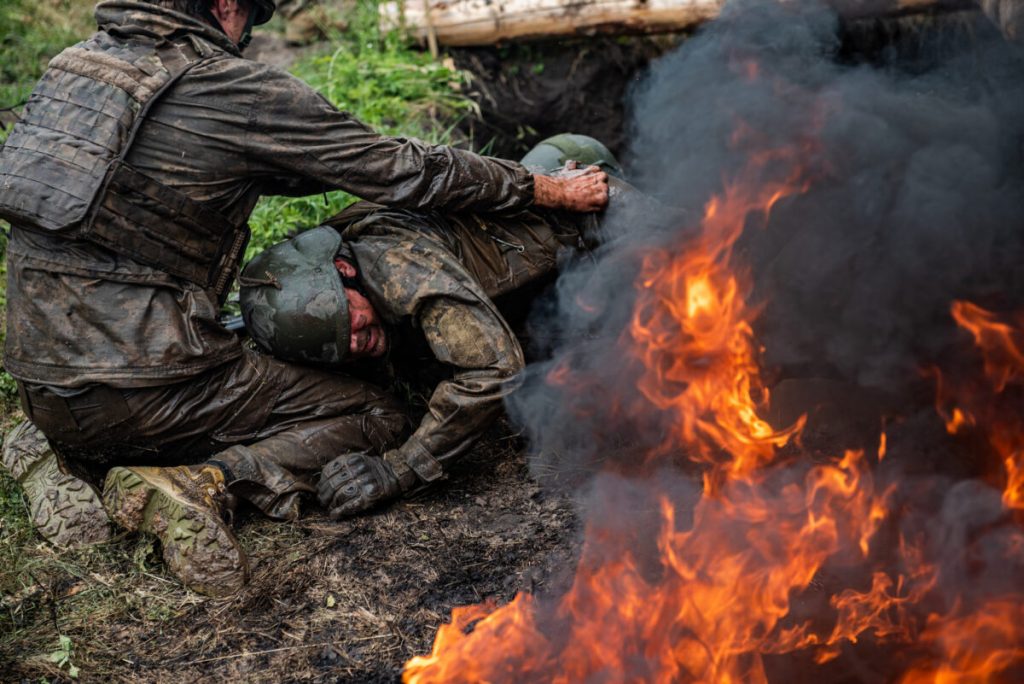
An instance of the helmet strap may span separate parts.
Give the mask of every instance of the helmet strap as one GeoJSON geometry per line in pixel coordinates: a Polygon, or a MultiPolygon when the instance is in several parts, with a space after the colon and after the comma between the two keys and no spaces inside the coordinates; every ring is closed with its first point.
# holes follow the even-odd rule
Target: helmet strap
{"type": "Polygon", "coordinates": [[[361,280],[357,277],[349,277],[342,275],[339,272],[343,286],[348,289],[353,289],[366,298],[367,294],[361,280]]]}
{"type": "Polygon", "coordinates": [[[240,51],[244,51],[249,45],[252,39],[252,33],[255,23],[256,11],[251,1],[246,24],[239,42],[238,47],[240,51]]]}

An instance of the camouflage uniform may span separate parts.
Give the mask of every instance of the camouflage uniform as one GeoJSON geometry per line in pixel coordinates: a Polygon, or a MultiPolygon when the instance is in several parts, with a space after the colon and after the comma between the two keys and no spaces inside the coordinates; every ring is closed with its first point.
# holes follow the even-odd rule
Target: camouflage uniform
{"type": "Polygon", "coordinates": [[[394,327],[401,323],[411,324],[423,337],[438,361],[452,371],[450,376],[435,386],[426,411],[414,433],[402,445],[385,454],[385,461],[408,464],[422,482],[436,480],[449,462],[465,453],[501,410],[503,399],[513,386],[509,381],[524,367],[523,354],[515,335],[493,301],[554,272],[561,255],[584,246],[596,227],[596,217],[553,212],[528,211],[502,217],[473,214],[444,215],[434,212],[416,212],[388,209],[364,203],[356,205],[328,223],[340,229],[357,268],[362,286],[381,318],[394,327]]]}
{"type": "MultiPolygon", "coordinates": [[[[8,302],[5,368],[19,380],[25,413],[80,465],[104,468],[111,460],[159,463],[199,461],[212,454],[226,469],[231,490],[251,499],[271,516],[294,516],[297,494],[310,488],[300,477],[346,449],[383,448],[398,437],[407,421],[391,400],[372,387],[250,353],[217,322],[218,292],[90,240],[26,229],[15,222],[8,250],[8,302]]],[[[165,92],[145,117],[125,159],[139,174],[241,227],[262,194],[304,195],[337,188],[392,206],[431,210],[510,210],[531,205],[533,178],[519,165],[415,141],[381,136],[331,105],[302,82],[274,68],[242,59],[225,35],[190,17],[155,5],[119,0],[97,5],[100,43],[133,46],[186,39],[203,58],[165,92]]],[[[69,66],[95,80],[96,89],[125,82],[103,55],[86,66],[69,66]]],[[[91,93],[57,90],[79,124],[91,93]]],[[[164,226],[157,223],[146,229],[158,235],[164,226]]],[[[143,191],[138,207],[149,206],[143,191]]],[[[42,136],[23,145],[46,143],[42,136]]]]}

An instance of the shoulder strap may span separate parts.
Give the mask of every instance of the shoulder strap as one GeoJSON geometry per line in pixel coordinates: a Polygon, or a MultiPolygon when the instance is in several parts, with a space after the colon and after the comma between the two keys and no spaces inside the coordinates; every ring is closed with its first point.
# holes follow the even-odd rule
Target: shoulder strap
{"type": "Polygon", "coordinates": [[[149,111],[167,90],[205,58],[191,42],[175,42],[158,46],[157,53],[170,76],[140,110],[117,157],[111,165],[97,202],[84,227],[83,236],[110,249],[216,292],[220,298],[226,294],[248,241],[249,231],[246,225],[237,225],[219,211],[206,207],[180,192],[135,169],[125,160],[149,111]]]}
{"type": "Polygon", "coordinates": [[[166,91],[170,89],[184,75],[203,60],[202,56],[197,52],[190,42],[175,42],[162,44],[157,47],[157,53],[163,65],[168,71],[170,76],[151,97],[146,100],[137,115],[130,130],[124,145],[118,157],[121,162],[125,159],[136,138],[139,131],[149,112],[166,91]]]}

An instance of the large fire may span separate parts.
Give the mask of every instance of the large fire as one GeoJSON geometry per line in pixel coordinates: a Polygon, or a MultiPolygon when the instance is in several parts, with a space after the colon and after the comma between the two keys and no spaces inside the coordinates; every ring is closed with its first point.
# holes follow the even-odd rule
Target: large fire
{"type": "MultiPolygon", "coordinates": [[[[884,680],[908,683],[1010,681],[1024,672],[1024,596],[1018,587],[996,595],[951,597],[945,592],[946,572],[936,553],[975,553],[941,547],[941,540],[906,535],[893,521],[901,493],[898,482],[883,484],[875,474],[886,453],[886,434],[880,431],[877,450],[842,452],[826,463],[796,457],[803,421],[776,429],[763,418],[770,398],[761,378],[752,326],[758,311],[746,302],[747,278],[733,259],[736,240],[752,222],[765,221],[778,201],[808,189],[795,154],[772,153],[754,158],[749,171],[708,202],[699,224],[684,232],[686,241],[646,253],[636,282],[637,296],[630,327],[621,338],[627,357],[640,363],[638,402],[615,409],[626,414],[659,414],[674,427],[647,457],[649,472],[688,461],[704,474],[700,499],[686,511],[654,479],[647,485],[661,512],[654,561],[638,550],[639,531],[589,524],[573,586],[554,604],[523,593],[501,608],[488,604],[454,609],[451,622],[440,627],[431,655],[411,659],[402,679],[409,684],[440,682],[768,682],[771,658],[788,653],[819,668],[866,642],[895,653],[884,680]],[[765,169],[782,166],[782,182],[764,182],[765,169]],[[825,608],[809,612],[795,604],[813,602],[817,596],[825,608]],[[825,567],[845,569],[822,581],[825,567]]],[[[957,324],[972,335],[983,363],[983,379],[961,385],[940,374],[939,409],[950,431],[982,430],[1004,466],[997,477],[1005,513],[991,524],[1004,527],[998,552],[1024,554],[1024,535],[1013,513],[1024,509],[1024,436],[1019,405],[997,399],[1024,386],[1024,326],[963,301],[951,306],[957,324]]],[[[559,367],[551,382],[570,383],[568,368],[559,367]]]]}

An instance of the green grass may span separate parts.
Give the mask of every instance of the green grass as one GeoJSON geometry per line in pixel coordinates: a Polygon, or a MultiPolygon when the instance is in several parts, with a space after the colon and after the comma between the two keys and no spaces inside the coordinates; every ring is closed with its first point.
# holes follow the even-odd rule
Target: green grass
{"type": "Polygon", "coordinates": [[[92,0],[4,0],[0,5],[0,109],[18,106],[24,102],[47,61],[64,47],[76,41],[91,29],[92,0]]]}

